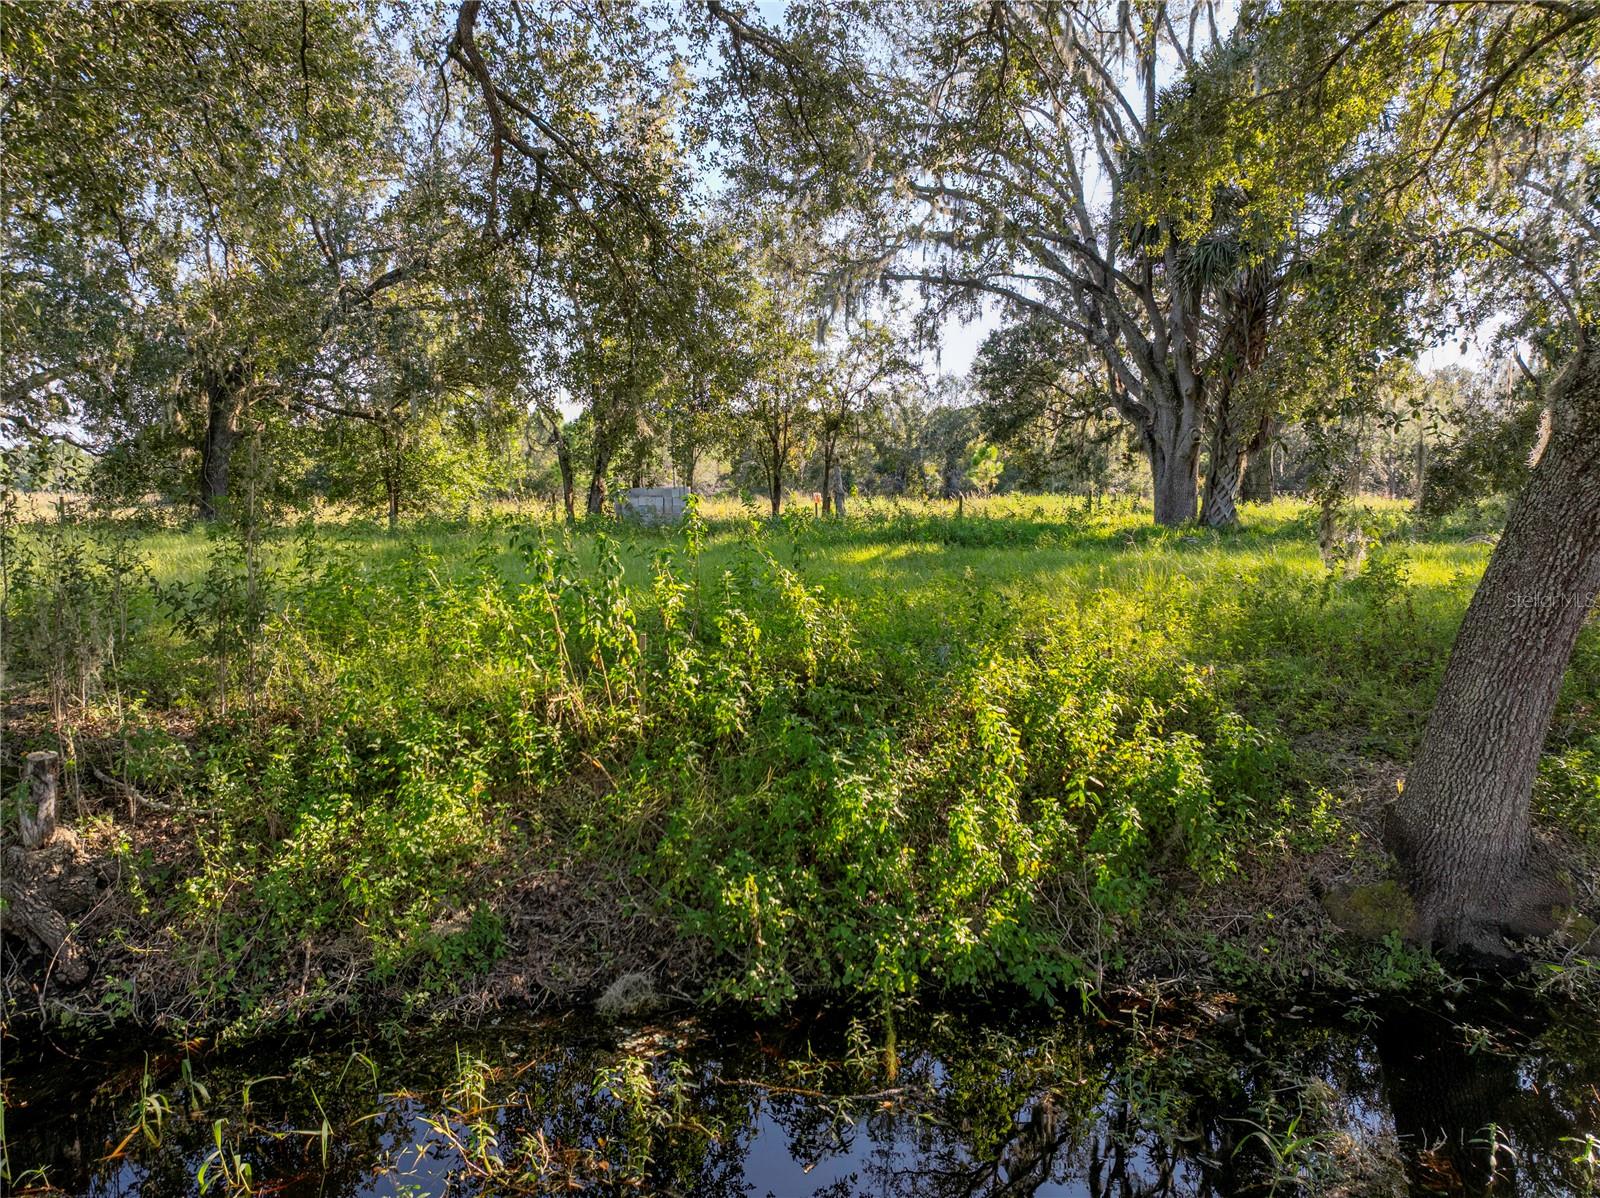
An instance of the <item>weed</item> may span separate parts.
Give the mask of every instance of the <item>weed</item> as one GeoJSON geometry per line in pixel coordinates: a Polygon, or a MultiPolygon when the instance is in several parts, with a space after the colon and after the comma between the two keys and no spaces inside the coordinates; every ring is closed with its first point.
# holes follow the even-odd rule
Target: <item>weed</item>
{"type": "MultiPolygon", "coordinates": [[[[51,735],[116,784],[122,805],[165,837],[116,821],[107,838],[134,921],[98,931],[130,949],[113,980],[160,956],[187,990],[139,991],[141,1003],[189,1003],[207,1018],[332,1007],[354,987],[420,1006],[472,988],[521,948],[516,880],[560,871],[629,880],[617,907],[672,923],[702,993],[773,1008],[807,993],[846,992],[880,1008],[924,991],[1020,990],[1047,1004],[1101,983],[1171,919],[1264,868],[1359,833],[1343,821],[1344,762],[1409,754],[1482,551],[1436,535],[1400,542],[1394,514],[1353,578],[1330,580],[1295,504],[1262,509],[1239,535],[1192,544],[1112,505],[1090,516],[1076,501],[991,499],[958,518],[939,505],[854,504],[849,518],[759,523],[725,505],[696,505],[681,529],[610,530],[509,517],[468,524],[416,523],[398,538],[358,524],[277,528],[247,521],[207,536],[69,519],[6,527],[5,621],[17,631],[6,684],[54,696],[51,735]]],[[[1539,784],[1540,813],[1580,837],[1594,838],[1594,635],[1586,629],[1539,784]]],[[[1427,961],[1394,944],[1360,958],[1371,986],[1399,989],[1431,976],[1427,961]]],[[[108,981],[105,1002],[130,1008],[129,987],[108,981]]]]}

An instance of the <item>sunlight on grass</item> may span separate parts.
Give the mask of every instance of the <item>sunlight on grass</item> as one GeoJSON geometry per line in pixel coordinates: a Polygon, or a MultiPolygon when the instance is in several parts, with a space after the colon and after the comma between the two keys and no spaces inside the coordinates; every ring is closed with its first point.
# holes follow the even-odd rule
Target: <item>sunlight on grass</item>
{"type": "MultiPolygon", "coordinates": [[[[343,519],[274,530],[261,547],[254,609],[240,541],[191,529],[32,525],[21,545],[42,564],[13,596],[14,694],[45,684],[83,759],[187,815],[195,841],[181,887],[144,891],[161,936],[178,936],[207,1005],[275,994],[281,947],[309,937],[351,945],[372,981],[422,994],[493,966],[508,937],[503,880],[571,867],[647,881],[655,914],[705,957],[696,984],[719,996],[774,1006],[815,988],[873,995],[1005,985],[1046,997],[1103,979],[1104,954],[1137,952],[1192,897],[1334,843],[1352,802],[1351,771],[1398,772],[1416,745],[1449,645],[1491,549],[1414,527],[1400,504],[1370,505],[1381,534],[1354,573],[1322,564],[1308,506],[1285,501],[1250,510],[1240,531],[1155,528],[1137,508],[1025,497],[968,504],[862,502],[842,521],[794,514],[768,522],[727,501],[708,503],[695,532],[501,510],[481,519],[387,528],[343,519]],[[148,569],[110,577],[98,563],[113,541],[133,548],[148,569]],[[126,621],[128,635],[108,657],[96,637],[126,621]],[[59,619],[68,580],[81,624],[59,619]]],[[[1574,658],[1538,801],[1575,836],[1600,826],[1594,776],[1600,660],[1591,630],[1574,658]]]]}

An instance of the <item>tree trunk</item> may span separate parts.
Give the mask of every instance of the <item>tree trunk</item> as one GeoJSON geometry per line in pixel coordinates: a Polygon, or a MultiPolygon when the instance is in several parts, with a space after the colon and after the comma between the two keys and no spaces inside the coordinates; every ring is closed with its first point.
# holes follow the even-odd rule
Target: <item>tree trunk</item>
{"type": "Polygon", "coordinates": [[[784,454],[781,437],[775,435],[769,438],[770,461],[769,468],[769,491],[770,515],[775,518],[780,514],[782,497],[783,463],[784,454]]]}
{"type": "Polygon", "coordinates": [[[1156,524],[1166,526],[1182,526],[1195,520],[1198,495],[1198,454],[1194,445],[1184,446],[1180,443],[1169,448],[1160,444],[1156,437],[1146,434],[1145,441],[1151,468],[1154,494],[1154,519],[1156,524]]]}
{"type": "Polygon", "coordinates": [[[1414,496],[1414,507],[1420,510],[1422,502],[1427,471],[1427,444],[1425,430],[1420,414],[1418,420],[1418,440],[1416,458],[1416,480],[1414,496]]]}
{"type": "Polygon", "coordinates": [[[1600,586],[1600,329],[1592,329],[1549,390],[1553,429],[1548,445],[1517,502],[1461,626],[1404,793],[1391,810],[1387,839],[1405,868],[1417,909],[1417,936],[1442,946],[1504,957],[1504,938],[1549,933],[1569,894],[1532,838],[1530,793],[1569,658],[1600,586]]]}
{"type": "Polygon", "coordinates": [[[586,513],[591,516],[598,516],[604,513],[607,491],[605,474],[609,466],[611,455],[609,448],[597,447],[586,502],[586,513]]]}
{"type": "Polygon", "coordinates": [[[29,752],[24,761],[24,792],[19,803],[20,845],[6,847],[0,875],[0,939],[4,940],[7,956],[20,955],[24,946],[37,950],[46,960],[46,977],[55,976],[73,986],[86,980],[92,968],[71,918],[93,906],[101,881],[75,833],[58,825],[58,785],[61,760],[57,752],[29,752]]]}
{"type": "Polygon", "coordinates": [[[546,408],[541,402],[538,415],[544,420],[548,433],[547,442],[555,453],[562,486],[562,497],[566,520],[569,524],[575,522],[575,469],[571,447],[566,435],[561,415],[552,407],[546,408]]]}
{"type": "Polygon", "coordinates": [[[557,461],[561,479],[562,497],[566,521],[570,523],[575,522],[575,472],[570,450],[563,437],[557,444],[557,461]]]}
{"type": "Polygon", "coordinates": [[[1205,489],[1200,518],[1203,524],[1212,528],[1236,527],[1239,522],[1237,501],[1244,496],[1246,475],[1251,461],[1261,450],[1266,440],[1268,420],[1259,420],[1251,433],[1241,426],[1247,422],[1239,412],[1230,410],[1225,398],[1213,427],[1205,489]]]}
{"type": "Polygon", "coordinates": [[[400,503],[401,480],[401,451],[396,430],[388,420],[378,422],[380,475],[385,494],[388,528],[391,533],[397,531],[400,503]]]}
{"type": "Polygon", "coordinates": [[[1274,423],[1270,417],[1263,422],[1260,448],[1251,454],[1246,465],[1240,495],[1245,502],[1262,503],[1271,502],[1275,496],[1275,486],[1273,474],[1273,439],[1275,432],[1274,423]]]}
{"type": "Polygon", "coordinates": [[[1225,416],[1218,420],[1211,439],[1207,475],[1200,515],[1201,523],[1210,528],[1232,528],[1239,524],[1237,502],[1249,457],[1240,438],[1225,416]]]}
{"type": "Polygon", "coordinates": [[[835,447],[831,438],[824,438],[823,447],[822,478],[822,514],[827,515],[834,511],[834,496],[832,486],[832,480],[837,468],[835,462],[835,447]]]}
{"type": "Polygon", "coordinates": [[[1164,377],[1151,386],[1142,400],[1150,418],[1141,427],[1142,440],[1152,476],[1155,524],[1172,527],[1185,525],[1195,521],[1198,503],[1201,430],[1203,421],[1203,388],[1199,379],[1191,377],[1185,382],[1176,377],[1164,377]]]}
{"type": "Polygon", "coordinates": [[[56,834],[58,818],[58,781],[60,758],[56,752],[41,751],[28,753],[25,758],[23,795],[19,803],[19,821],[22,845],[28,850],[37,849],[48,843],[56,834]]]}
{"type": "Polygon", "coordinates": [[[842,470],[838,463],[834,462],[827,477],[824,503],[831,492],[834,513],[842,518],[845,514],[846,492],[842,477],[842,470]]]}
{"type": "Polygon", "coordinates": [[[89,978],[93,965],[72,918],[93,907],[100,881],[93,863],[69,829],[62,829],[53,840],[32,851],[13,845],[5,848],[0,878],[0,937],[7,956],[21,956],[23,947],[32,949],[45,959],[45,977],[77,986],[89,978]]]}
{"type": "Polygon", "coordinates": [[[960,499],[964,493],[963,482],[963,468],[959,463],[947,461],[943,473],[943,486],[942,497],[946,499],[960,499]]]}
{"type": "Polygon", "coordinates": [[[235,363],[220,371],[208,366],[202,369],[202,377],[207,403],[207,420],[203,436],[197,509],[201,520],[211,521],[217,518],[228,493],[231,456],[239,436],[239,420],[242,408],[243,368],[235,363]]]}

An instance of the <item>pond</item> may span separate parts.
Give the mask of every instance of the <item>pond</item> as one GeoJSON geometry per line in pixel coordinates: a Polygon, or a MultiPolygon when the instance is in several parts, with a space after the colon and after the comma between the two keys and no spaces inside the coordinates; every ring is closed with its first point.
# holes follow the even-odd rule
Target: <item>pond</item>
{"type": "Polygon", "coordinates": [[[896,1026],[818,1010],[767,1023],[670,1016],[618,1024],[583,1015],[499,1017],[473,1026],[390,1026],[366,1035],[308,1029],[293,1039],[228,1048],[196,1043],[115,1049],[7,1041],[4,1124],[10,1191],[146,1196],[246,1192],[315,1196],[540,1193],[793,1196],[984,1195],[1160,1196],[1485,1194],[1548,1197],[1600,1193],[1600,1034],[1578,1011],[1510,999],[1442,1002],[1433,1010],[1256,1011],[1221,996],[1186,1002],[1184,1015],[1140,1004],[1018,1024],[994,1012],[901,1013],[896,1026]]]}

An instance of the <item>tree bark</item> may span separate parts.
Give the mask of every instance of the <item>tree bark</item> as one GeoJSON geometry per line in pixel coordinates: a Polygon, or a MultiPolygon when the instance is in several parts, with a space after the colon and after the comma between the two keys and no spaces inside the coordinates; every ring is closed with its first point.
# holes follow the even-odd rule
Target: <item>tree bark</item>
{"type": "Polygon", "coordinates": [[[835,461],[832,465],[827,477],[824,501],[826,505],[830,492],[834,513],[842,518],[845,514],[846,493],[840,465],[835,461]]]}
{"type": "Polygon", "coordinates": [[[781,469],[775,467],[770,474],[769,485],[769,495],[770,515],[775,518],[780,515],[782,498],[782,480],[781,469]]]}
{"type": "Polygon", "coordinates": [[[1230,407],[1225,397],[1220,405],[1213,427],[1204,495],[1201,510],[1201,523],[1212,528],[1236,527],[1239,522],[1237,503],[1244,495],[1249,465],[1265,444],[1269,424],[1265,419],[1256,422],[1253,430],[1246,427],[1247,421],[1243,415],[1230,407]]]}
{"type": "Polygon", "coordinates": [[[81,913],[93,904],[99,881],[77,838],[64,829],[54,840],[32,852],[13,845],[5,849],[0,879],[0,927],[8,957],[24,944],[47,957],[47,977],[58,977],[70,986],[83,983],[93,968],[70,917],[81,913]]]}
{"type": "Polygon", "coordinates": [[[1157,525],[1180,526],[1190,523],[1195,519],[1198,497],[1198,446],[1166,438],[1147,432],[1145,436],[1146,449],[1151,469],[1154,494],[1154,520],[1157,525]]]}
{"type": "Polygon", "coordinates": [[[47,972],[74,986],[86,980],[92,967],[69,919],[93,905],[101,882],[74,832],[58,825],[59,754],[42,750],[26,755],[24,767],[25,789],[19,812],[21,846],[6,847],[0,875],[0,927],[8,954],[25,944],[48,957],[47,972]]]}
{"type": "Polygon", "coordinates": [[[1591,328],[1549,390],[1553,427],[1548,444],[1515,506],[1461,626],[1405,790],[1390,812],[1388,840],[1405,868],[1418,912],[1417,936],[1440,946],[1504,957],[1506,938],[1548,933],[1570,896],[1532,836],[1530,793],[1569,659],[1600,586],[1600,329],[1591,328]]]}
{"type": "Polygon", "coordinates": [[[964,470],[960,463],[947,460],[943,472],[943,483],[942,498],[947,499],[954,499],[958,500],[964,495],[964,470]]]}
{"type": "MultiPolygon", "coordinates": [[[[598,516],[604,513],[607,491],[605,475],[610,463],[612,451],[608,446],[597,445],[586,503],[586,513],[591,516],[598,516]]],[[[597,426],[596,433],[597,439],[600,431],[597,426]]]]}
{"type": "Polygon", "coordinates": [[[1263,421],[1260,448],[1251,454],[1245,468],[1240,496],[1245,502],[1262,503],[1271,502],[1275,496],[1275,486],[1272,463],[1275,423],[1270,417],[1263,421]]]}
{"type": "Polygon", "coordinates": [[[202,369],[202,382],[207,402],[207,420],[203,436],[197,508],[200,519],[210,521],[217,518],[228,493],[231,456],[238,439],[244,374],[242,366],[234,364],[220,370],[207,366],[202,369]]]}
{"type": "Polygon", "coordinates": [[[1427,473],[1427,444],[1425,428],[1420,414],[1418,420],[1418,439],[1416,457],[1416,479],[1414,497],[1414,507],[1420,510],[1422,501],[1427,473]]]}
{"type": "Polygon", "coordinates": [[[537,418],[544,423],[547,443],[555,454],[562,487],[562,497],[566,521],[570,523],[575,522],[575,467],[571,446],[565,431],[563,419],[554,405],[545,400],[538,400],[537,405],[537,418]]]}
{"type": "Polygon", "coordinates": [[[780,514],[781,509],[784,460],[787,456],[787,449],[781,429],[775,428],[768,437],[769,458],[768,463],[769,499],[771,516],[775,518],[780,514]]]}
{"type": "Polygon", "coordinates": [[[58,778],[60,759],[56,752],[41,751],[27,754],[24,767],[24,796],[19,806],[19,819],[21,839],[24,848],[31,850],[41,848],[53,838],[57,829],[58,778]]]}
{"type": "Polygon", "coordinates": [[[401,451],[395,429],[388,420],[378,422],[380,479],[383,485],[386,504],[388,528],[391,533],[397,531],[401,494],[401,451]]]}
{"type": "Polygon", "coordinates": [[[558,435],[556,442],[556,453],[561,482],[565,519],[569,524],[575,522],[575,473],[571,452],[564,435],[558,435]]]}
{"type": "Polygon", "coordinates": [[[822,486],[822,514],[827,515],[834,511],[834,495],[832,481],[837,469],[835,461],[835,445],[832,437],[825,437],[823,441],[822,486]]]}

